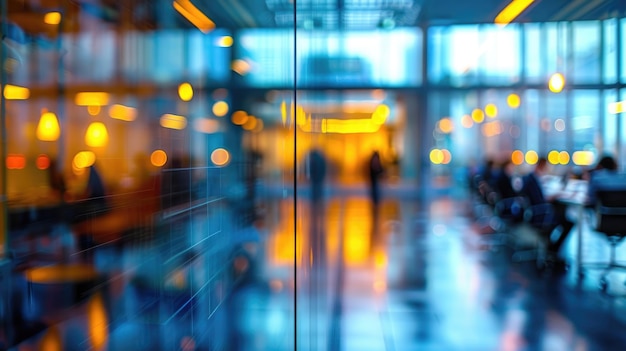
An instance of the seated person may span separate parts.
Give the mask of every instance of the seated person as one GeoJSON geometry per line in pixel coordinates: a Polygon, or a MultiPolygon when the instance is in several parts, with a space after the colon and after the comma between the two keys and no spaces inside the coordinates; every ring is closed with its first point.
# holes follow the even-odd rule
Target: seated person
{"type": "Polygon", "coordinates": [[[609,156],[605,156],[600,159],[597,165],[594,169],[590,171],[589,175],[589,179],[587,197],[587,202],[588,206],[594,206],[596,202],[596,197],[595,192],[599,185],[606,183],[611,181],[617,173],[617,164],[613,157],[609,156]]]}
{"type": "Polygon", "coordinates": [[[533,219],[529,222],[534,225],[548,226],[552,231],[560,227],[560,234],[556,241],[550,243],[548,250],[555,254],[557,254],[568,235],[574,225],[575,224],[566,217],[566,206],[555,201],[555,196],[545,197],[540,179],[547,173],[547,160],[544,158],[540,158],[536,165],[535,170],[524,177],[524,184],[522,192],[526,196],[530,206],[536,208],[543,208],[539,213],[534,213],[533,219]],[[543,217],[546,213],[550,213],[547,217],[543,217]],[[545,219],[548,223],[542,221],[545,219]]]}

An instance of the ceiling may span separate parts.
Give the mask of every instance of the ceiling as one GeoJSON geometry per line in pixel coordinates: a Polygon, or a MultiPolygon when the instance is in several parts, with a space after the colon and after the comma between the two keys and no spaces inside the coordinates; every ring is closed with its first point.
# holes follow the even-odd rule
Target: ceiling
{"type": "MultiPolygon", "coordinates": [[[[349,30],[473,23],[492,23],[496,16],[511,0],[289,0],[191,0],[197,7],[216,23],[217,27],[230,29],[292,27],[296,24],[300,29],[344,29],[349,30]]],[[[79,31],[91,21],[117,28],[130,28],[142,30],[177,27],[188,28],[193,26],[172,8],[172,0],[1,0],[7,3],[9,24],[6,36],[12,37],[53,36],[57,29],[53,26],[45,24],[43,20],[45,13],[56,10],[64,13],[63,29],[67,31],[79,31]]],[[[521,22],[601,19],[613,16],[626,16],[626,0],[536,0],[533,4],[515,20],[521,22]]]]}

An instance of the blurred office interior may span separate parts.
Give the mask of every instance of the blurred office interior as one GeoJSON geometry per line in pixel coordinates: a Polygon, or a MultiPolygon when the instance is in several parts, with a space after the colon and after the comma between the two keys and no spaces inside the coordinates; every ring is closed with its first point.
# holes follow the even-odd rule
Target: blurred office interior
{"type": "MultiPolygon", "coordinates": [[[[616,259],[626,259],[625,249],[593,221],[594,207],[584,201],[587,174],[605,154],[614,157],[621,172],[626,162],[626,38],[626,2],[622,0],[95,0],[0,0],[0,126],[0,350],[618,350],[626,348],[626,271],[594,269],[590,263],[607,263],[614,244],[616,259]],[[522,218],[511,222],[479,185],[487,162],[514,164],[514,181],[522,181],[545,156],[558,194],[569,192],[566,213],[575,225],[562,248],[563,267],[533,256],[551,236],[522,218]]],[[[626,229],[626,216],[617,219],[626,229]]]]}

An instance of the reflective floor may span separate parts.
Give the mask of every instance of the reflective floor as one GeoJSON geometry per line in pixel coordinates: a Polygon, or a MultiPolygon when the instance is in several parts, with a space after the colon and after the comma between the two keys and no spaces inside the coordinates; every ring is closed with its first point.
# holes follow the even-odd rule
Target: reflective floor
{"type": "MultiPolygon", "coordinates": [[[[577,237],[573,233],[565,244],[564,255],[570,264],[569,269],[537,269],[535,262],[512,262],[513,248],[493,243],[491,233],[484,234],[472,214],[472,204],[465,195],[387,196],[374,216],[370,202],[364,194],[355,193],[329,197],[317,207],[305,200],[297,202],[295,221],[293,201],[288,198],[266,204],[264,221],[238,235],[249,237],[248,260],[234,260],[234,270],[244,272],[229,294],[220,284],[192,289],[189,297],[161,291],[156,294],[135,280],[127,278],[139,262],[158,261],[158,255],[145,247],[129,247],[95,253],[93,266],[107,273],[107,284],[72,289],[57,287],[42,289],[19,278],[14,287],[23,292],[18,308],[33,315],[54,310],[54,319],[39,318],[37,323],[14,324],[24,338],[14,350],[294,350],[541,350],[618,350],[626,348],[626,303],[625,274],[617,271],[610,274],[611,285],[605,294],[598,289],[598,271],[589,270],[581,280],[576,269],[577,237]],[[168,306],[181,306],[175,311],[163,311],[165,304],[154,303],[165,299],[173,302],[168,306]],[[71,294],[87,294],[79,303],[63,303],[72,299],[71,294]],[[194,314],[207,316],[206,320],[194,318],[194,314]],[[299,228],[295,240],[292,234],[294,228],[299,228]],[[176,305],[176,299],[190,302],[176,305]],[[298,267],[293,266],[294,252],[298,267]]],[[[605,239],[583,224],[584,261],[603,260],[608,257],[608,246],[605,239]]],[[[183,276],[172,276],[172,284],[176,285],[183,276]]],[[[618,250],[618,258],[626,258],[626,250],[618,250]]]]}

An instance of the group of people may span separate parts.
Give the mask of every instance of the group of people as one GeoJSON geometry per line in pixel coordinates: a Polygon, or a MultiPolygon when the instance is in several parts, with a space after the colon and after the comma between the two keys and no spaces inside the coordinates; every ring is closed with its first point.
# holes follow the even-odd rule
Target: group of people
{"type": "MultiPolygon", "coordinates": [[[[560,251],[574,225],[573,221],[567,215],[567,205],[560,201],[561,193],[549,191],[547,187],[546,180],[550,174],[549,165],[546,158],[539,158],[533,169],[525,174],[517,174],[515,165],[509,159],[496,167],[494,160],[488,160],[482,172],[476,175],[475,185],[478,192],[486,202],[494,204],[503,199],[519,198],[530,211],[531,216],[523,217],[524,213],[519,213],[518,221],[526,220],[531,225],[541,228],[543,233],[549,236],[548,250],[555,261],[564,263],[560,255],[560,251]]],[[[580,174],[579,177],[587,181],[587,190],[585,203],[589,207],[595,206],[597,189],[605,183],[609,177],[617,175],[618,164],[612,156],[603,156],[595,167],[580,174]]]]}

